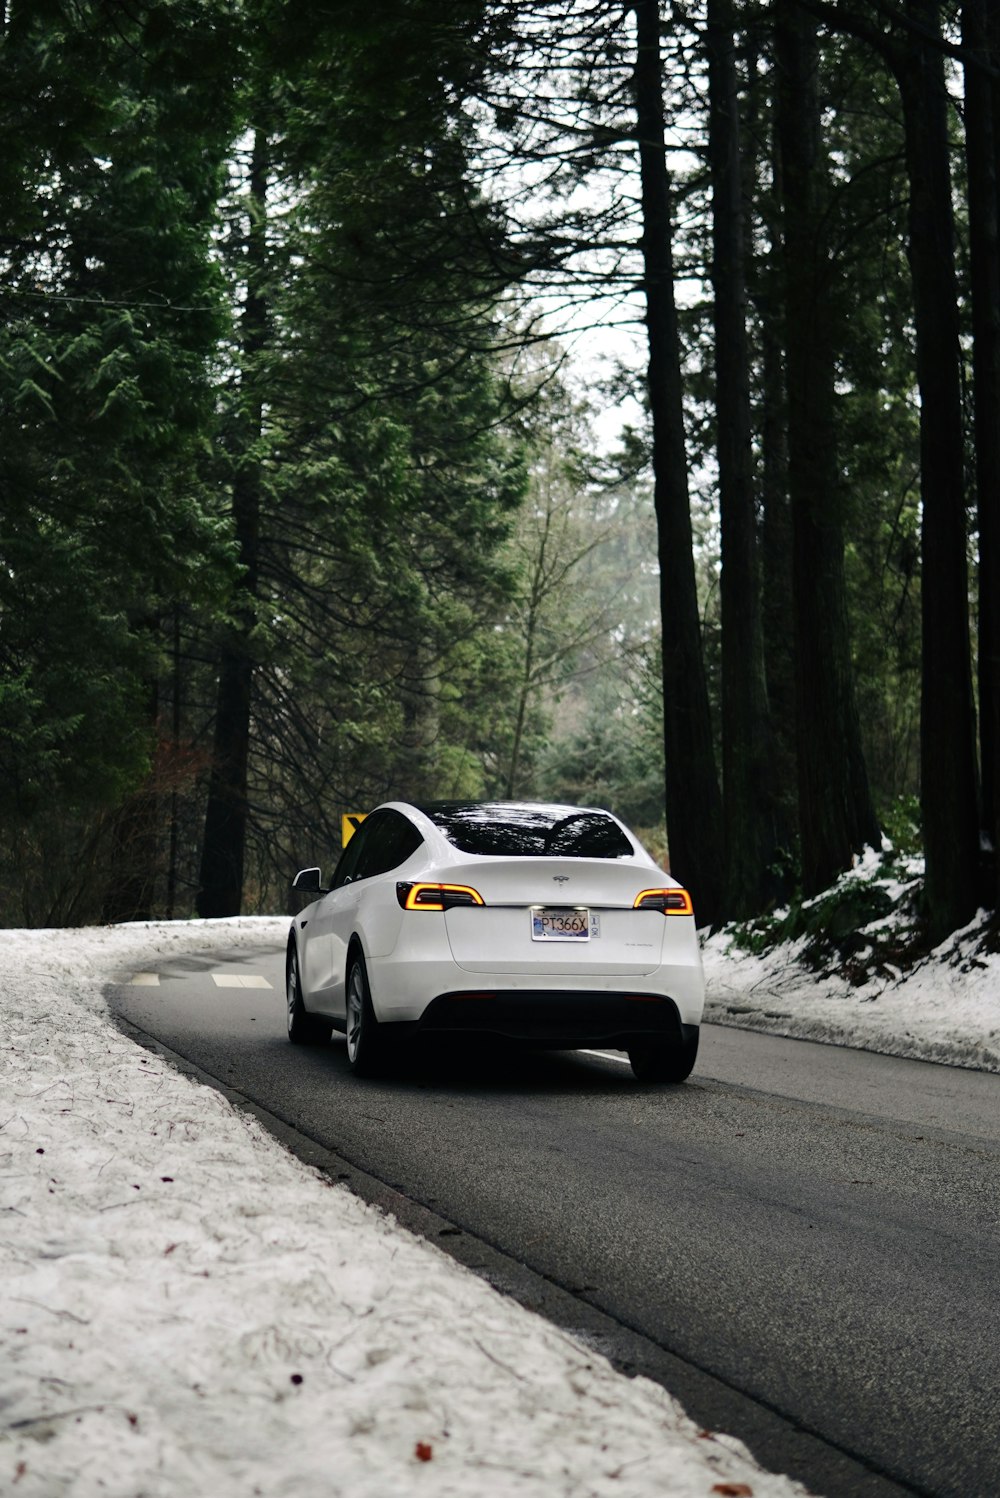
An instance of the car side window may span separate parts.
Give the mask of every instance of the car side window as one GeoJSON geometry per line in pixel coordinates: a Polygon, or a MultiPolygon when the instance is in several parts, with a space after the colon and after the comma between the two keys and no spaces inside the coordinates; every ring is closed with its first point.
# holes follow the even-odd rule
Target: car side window
{"type": "Polygon", "coordinates": [[[372,823],[378,819],[372,818],[365,820],[353,834],[343,851],[336,867],[330,889],[335,890],[352,881],[357,877],[357,869],[366,843],[374,830],[372,823]]]}
{"type": "Polygon", "coordinates": [[[388,809],[367,820],[362,827],[367,827],[370,822],[375,823],[362,851],[355,878],[363,879],[387,872],[399,866],[415,851],[422,841],[421,835],[415,826],[401,813],[388,809]]]}

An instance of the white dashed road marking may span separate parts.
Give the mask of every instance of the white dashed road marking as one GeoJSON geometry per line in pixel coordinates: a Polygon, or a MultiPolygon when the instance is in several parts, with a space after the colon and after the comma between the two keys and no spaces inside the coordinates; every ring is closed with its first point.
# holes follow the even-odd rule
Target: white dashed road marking
{"type": "Polygon", "coordinates": [[[272,985],[267,979],[260,975],[238,975],[217,973],[212,975],[214,981],[217,986],[225,988],[271,989],[272,985]]]}

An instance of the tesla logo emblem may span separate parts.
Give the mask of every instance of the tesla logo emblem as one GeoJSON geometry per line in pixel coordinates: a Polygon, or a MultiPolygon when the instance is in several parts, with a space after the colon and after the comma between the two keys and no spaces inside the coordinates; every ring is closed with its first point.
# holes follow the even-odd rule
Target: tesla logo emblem
{"type": "Polygon", "coordinates": [[[553,876],[554,882],[558,883],[563,884],[569,881],[569,876],[557,875],[553,876]]]}

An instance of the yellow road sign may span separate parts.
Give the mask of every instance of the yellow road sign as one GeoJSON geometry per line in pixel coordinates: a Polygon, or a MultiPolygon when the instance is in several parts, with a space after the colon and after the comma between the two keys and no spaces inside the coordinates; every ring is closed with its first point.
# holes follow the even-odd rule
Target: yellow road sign
{"type": "Polygon", "coordinates": [[[364,820],[367,814],[344,814],[342,817],[342,846],[346,846],[355,832],[364,820]]]}

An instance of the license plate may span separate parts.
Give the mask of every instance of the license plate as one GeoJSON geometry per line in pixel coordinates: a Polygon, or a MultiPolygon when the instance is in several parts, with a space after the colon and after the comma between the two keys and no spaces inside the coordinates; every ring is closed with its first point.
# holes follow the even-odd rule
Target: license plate
{"type": "Polygon", "coordinates": [[[568,908],[548,908],[538,907],[531,910],[531,934],[534,941],[589,941],[591,936],[591,917],[587,910],[568,908]]]}

